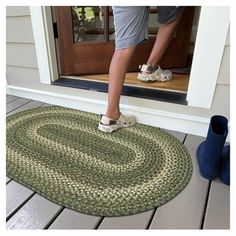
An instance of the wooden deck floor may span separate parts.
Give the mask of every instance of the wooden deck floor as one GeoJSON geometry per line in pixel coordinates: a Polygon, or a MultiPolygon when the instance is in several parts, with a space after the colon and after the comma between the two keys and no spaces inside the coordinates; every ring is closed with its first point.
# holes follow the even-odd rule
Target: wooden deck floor
{"type": "MultiPolygon", "coordinates": [[[[120,217],[97,217],[79,213],[56,204],[46,199],[22,185],[11,179],[6,176],[6,210],[7,214],[6,219],[6,228],[9,229],[229,229],[230,225],[230,188],[219,181],[220,180],[209,181],[201,177],[199,174],[195,153],[198,146],[205,138],[177,132],[167,131],[181,140],[185,145],[191,154],[194,167],[192,178],[186,188],[176,197],[165,205],[140,214],[120,217]]],[[[18,97],[7,95],[6,101],[7,103],[6,111],[8,116],[27,109],[43,106],[51,106],[49,104],[18,97]]]]}

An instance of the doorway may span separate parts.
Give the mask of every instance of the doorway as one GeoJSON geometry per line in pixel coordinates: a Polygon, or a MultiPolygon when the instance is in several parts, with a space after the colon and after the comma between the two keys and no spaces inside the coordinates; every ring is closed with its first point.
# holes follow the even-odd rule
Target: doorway
{"type": "MultiPolygon", "coordinates": [[[[59,57],[60,79],[54,82],[54,84],[76,87],[101,91],[107,91],[109,65],[114,51],[114,29],[112,9],[108,6],[73,6],[69,7],[53,7],[54,15],[57,23],[58,37],[57,49],[59,57]]],[[[174,37],[160,63],[160,67],[171,69],[174,75],[173,79],[168,82],[156,82],[148,83],[137,80],[138,66],[147,60],[155,40],[158,29],[156,21],[158,10],[156,7],[150,7],[149,26],[149,40],[145,43],[138,46],[132,61],[130,64],[126,78],[123,94],[130,96],[135,96],[157,100],[168,99],[172,102],[186,104],[186,96],[188,85],[194,46],[193,24],[197,25],[196,19],[199,14],[199,8],[196,12],[196,7],[186,7],[180,23],[177,28],[173,36],[174,37]]]]}

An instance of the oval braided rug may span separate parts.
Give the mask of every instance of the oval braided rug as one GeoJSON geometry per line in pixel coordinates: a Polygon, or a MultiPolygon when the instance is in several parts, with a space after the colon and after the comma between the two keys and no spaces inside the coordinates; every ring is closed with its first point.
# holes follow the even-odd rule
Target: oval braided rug
{"type": "Polygon", "coordinates": [[[175,197],[188,183],[192,174],[192,164],[190,156],[184,145],[176,138],[158,128],[140,124],[108,134],[103,133],[97,129],[99,116],[94,114],[57,106],[32,109],[18,113],[7,118],[7,175],[17,181],[27,186],[48,199],[66,207],[88,214],[104,216],[118,216],[139,213],[161,205],[175,197]]]}

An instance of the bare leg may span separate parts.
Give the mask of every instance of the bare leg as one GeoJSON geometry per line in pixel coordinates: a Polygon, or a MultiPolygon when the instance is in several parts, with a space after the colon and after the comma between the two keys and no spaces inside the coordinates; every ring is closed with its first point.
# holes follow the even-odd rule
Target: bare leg
{"type": "Polygon", "coordinates": [[[159,28],[159,30],[157,34],[155,43],[152,50],[147,63],[148,64],[155,66],[157,66],[160,60],[167,48],[172,39],[172,37],[173,33],[177,26],[180,20],[182,14],[179,14],[176,19],[167,24],[165,24],[159,28]]]}
{"type": "Polygon", "coordinates": [[[135,50],[135,46],[130,48],[123,49],[121,50],[117,50],[114,52],[109,71],[109,78],[108,99],[108,105],[106,113],[106,116],[112,119],[118,119],[120,114],[119,101],[120,103],[120,97],[122,90],[125,77],[128,67],[130,61],[132,57],[135,50]]]}

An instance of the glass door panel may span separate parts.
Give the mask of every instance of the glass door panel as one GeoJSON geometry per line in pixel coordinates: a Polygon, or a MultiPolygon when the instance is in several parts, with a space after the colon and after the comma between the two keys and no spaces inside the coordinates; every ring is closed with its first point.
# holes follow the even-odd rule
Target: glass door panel
{"type": "Polygon", "coordinates": [[[104,13],[105,7],[99,6],[73,6],[72,9],[72,16],[73,28],[74,42],[78,42],[99,41],[105,41],[105,26],[104,28],[105,22],[105,15],[104,13]]]}
{"type": "Polygon", "coordinates": [[[157,7],[155,6],[150,6],[149,17],[149,37],[156,37],[158,31],[159,25],[158,21],[157,23],[158,14],[157,7]]]}
{"type": "Polygon", "coordinates": [[[109,6],[109,40],[115,40],[115,31],[114,22],[113,11],[111,6],[109,6]]]}

